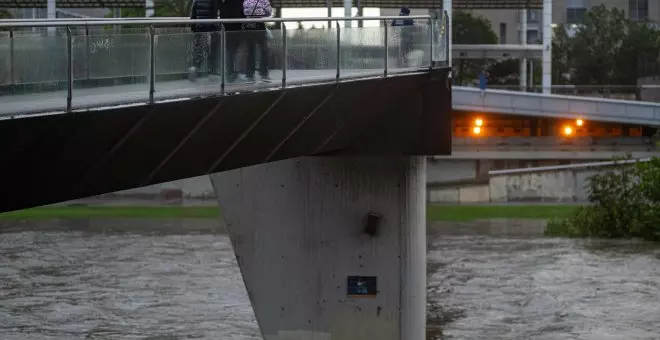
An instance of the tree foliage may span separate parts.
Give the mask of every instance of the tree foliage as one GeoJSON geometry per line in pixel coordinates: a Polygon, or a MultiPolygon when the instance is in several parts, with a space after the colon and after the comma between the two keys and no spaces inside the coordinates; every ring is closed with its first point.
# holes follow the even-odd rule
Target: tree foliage
{"type": "Polygon", "coordinates": [[[611,168],[596,174],[589,178],[588,185],[590,205],[580,208],[574,215],[567,219],[550,221],[546,230],[546,235],[557,236],[583,237],[618,238],[632,238],[636,237],[656,241],[660,240],[660,158],[654,158],[650,162],[630,164],[620,163],[611,168]]]}
{"type": "Polygon", "coordinates": [[[600,5],[590,9],[585,20],[582,24],[572,28],[576,32],[572,37],[567,34],[566,27],[560,26],[554,29],[553,44],[553,83],[560,84],[572,83],[578,85],[636,85],[639,77],[658,74],[657,58],[660,53],[660,32],[649,24],[630,20],[626,18],[625,13],[621,10],[600,5]]]}
{"type": "MultiPolygon", "coordinates": [[[[452,38],[453,44],[495,44],[498,42],[496,33],[492,30],[490,21],[482,16],[478,16],[466,11],[455,11],[452,16],[452,38]]],[[[457,84],[463,85],[477,78],[483,68],[487,66],[488,61],[480,60],[470,60],[460,59],[456,66],[454,79],[457,84]]]]}

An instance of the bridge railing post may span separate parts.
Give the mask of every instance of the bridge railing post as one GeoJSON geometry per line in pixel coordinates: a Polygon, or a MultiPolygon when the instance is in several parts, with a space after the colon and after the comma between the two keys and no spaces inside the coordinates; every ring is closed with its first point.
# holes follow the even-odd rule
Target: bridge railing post
{"type": "Polygon", "coordinates": [[[67,112],[72,112],[72,103],[73,81],[73,56],[72,37],[72,33],[71,26],[66,26],[67,42],[67,112]]]}
{"type": "Polygon", "coordinates": [[[14,30],[10,28],[9,32],[9,36],[10,42],[9,40],[10,47],[9,45],[10,51],[9,56],[10,78],[10,84],[15,84],[15,78],[14,61],[15,57],[14,53],[14,30]]]}
{"type": "Polygon", "coordinates": [[[155,85],[155,75],[156,71],[155,64],[156,60],[155,41],[155,29],[153,25],[149,26],[150,50],[150,61],[149,90],[149,103],[152,104],[154,103],[155,85]]]}
{"type": "Polygon", "coordinates": [[[384,77],[388,77],[388,69],[389,49],[389,44],[388,39],[389,41],[388,32],[388,25],[387,20],[383,20],[384,26],[384,71],[383,73],[384,77]]]}
{"type": "Polygon", "coordinates": [[[286,88],[286,83],[288,63],[287,40],[287,31],[286,26],[283,22],[281,25],[282,43],[282,88],[286,88]]]}
{"type": "Polygon", "coordinates": [[[433,67],[434,59],[434,21],[432,17],[428,19],[428,23],[429,27],[428,30],[429,38],[428,44],[429,42],[429,69],[430,71],[433,67]]]}
{"type": "Polygon", "coordinates": [[[227,65],[226,56],[226,47],[227,43],[226,34],[226,29],[224,24],[221,24],[220,38],[221,42],[220,54],[221,64],[221,88],[220,93],[221,95],[225,93],[226,77],[226,63],[227,65]]]}
{"type": "Polygon", "coordinates": [[[451,22],[448,14],[446,10],[444,12],[444,21],[445,25],[443,29],[445,49],[445,53],[446,65],[450,67],[451,67],[451,61],[452,55],[451,57],[450,40],[450,36],[451,32],[450,28],[451,22]]]}
{"type": "Polygon", "coordinates": [[[341,30],[339,21],[336,21],[337,28],[336,33],[336,60],[337,63],[336,68],[336,81],[339,82],[340,80],[341,57],[341,30]]]}

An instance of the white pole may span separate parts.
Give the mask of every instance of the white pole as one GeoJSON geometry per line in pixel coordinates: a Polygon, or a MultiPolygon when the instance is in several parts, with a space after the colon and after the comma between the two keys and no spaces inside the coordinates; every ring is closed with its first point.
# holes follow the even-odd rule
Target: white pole
{"type": "MultiPolygon", "coordinates": [[[[527,45],[527,17],[528,11],[526,8],[521,10],[521,20],[520,29],[521,45],[527,45]]],[[[527,87],[527,58],[523,57],[520,61],[520,72],[519,79],[520,83],[521,91],[526,91],[527,87]]]]}
{"type": "MultiPolygon", "coordinates": [[[[48,0],[47,3],[47,17],[50,21],[57,18],[56,11],[57,6],[56,5],[56,0],[48,0]]],[[[55,35],[56,29],[55,27],[50,27],[46,30],[48,31],[48,35],[55,35]]]]}
{"type": "MultiPolygon", "coordinates": [[[[353,3],[352,0],[344,0],[344,16],[347,17],[352,17],[352,7],[353,3]]],[[[352,27],[352,22],[350,21],[345,21],[344,25],[347,29],[348,28],[352,27]]]]}
{"type": "Polygon", "coordinates": [[[551,93],[552,79],[551,77],[552,73],[552,37],[553,33],[552,28],[552,4],[553,0],[543,0],[543,46],[544,48],[542,58],[542,81],[543,93],[551,93]]]}
{"type": "Polygon", "coordinates": [[[154,15],[154,0],[145,0],[145,17],[153,17],[154,15]]]}
{"type": "Polygon", "coordinates": [[[447,57],[449,66],[453,65],[452,64],[452,32],[453,28],[452,21],[452,0],[443,0],[443,10],[447,12],[449,26],[448,24],[449,29],[447,33],[448,35],[448,55],[447,57]]]}

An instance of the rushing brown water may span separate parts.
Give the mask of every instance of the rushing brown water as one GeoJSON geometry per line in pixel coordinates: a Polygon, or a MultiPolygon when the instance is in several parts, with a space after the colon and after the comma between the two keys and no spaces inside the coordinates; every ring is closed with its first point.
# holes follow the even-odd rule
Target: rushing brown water
{"type": "MultiPolygon", "coordinates": [[[[119,221],[43,222],[2,226],[5,232],[0,234],[0,338],[4,340],[53,339],[261,339],[227,236],[216,221],[119,221]]],[[[660,251],[659,245],[634,241],[594,241],[542,238],[542,223],[507,221],[503,222],[446,223],[432,224],[429,229],[429,328],[433,337],[451,339],[657,339],[660,332],[660,251]]]]}

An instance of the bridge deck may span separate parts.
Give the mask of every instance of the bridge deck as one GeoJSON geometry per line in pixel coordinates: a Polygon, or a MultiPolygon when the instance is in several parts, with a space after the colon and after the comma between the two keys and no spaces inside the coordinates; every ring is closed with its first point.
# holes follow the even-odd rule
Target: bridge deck
{"type": "MultiPolygon", "coordinates": [[[[655,126],[660,125],[660,104],[656,103],[606,99],[497,90],[488,90],[484,91],[474,88],[454,86],[453,91],[453,106],[455,110],[545,117],[568,118],[582,118],[595,121],[603,121],[638,124],[655,126]]],[[[88,88],[76,88],[73,92],[73,109],[95,108],[147,102],[149,98],[148,83],[107,86],[88,88]]],[[[15,115],[35,113],[64,111],[66,107],[66,90],[50,92],[0,96],[0,115],[15,115]]],[[[185,80],[157,82],[155,96],[156,100],[197,97],[220,94],[220,79],[206,79],[192,82],[185,80]]],[[[335,81],[336,77],[336,69],[324,70],[288,70],[287,75],[287,86],[295,86],[309,83],[335,81]]],[[[271,70],[272,83],[252,83],[240,82],[226,85],[226,93],[242,92],[281,87],[282,70],[271,70]]],[[[383,71],[379,69],[363,69],[345,70],[341,69],[341,80],[383,76],[383,71]]],[[[390,74],[414,71],[415,69],[398,68],[389,70],[390,74]]]]}
{"type": "MultiPolygon", "coordinates": [[[[149,98],[149,86],[147,82],[138,84],[120,85],[73,89],[72,109],[86,109],[147,102],[149,98]]],[[[66,90],[59,91],[0,96],[0,115],[15,115],[35,113],[65,111],[67,104],[66,100],[67,94],[66,90]]],[[[158,101],[171,99],[197,97],[220,94],[221,80],[215,76],[211,78],[201,78],[194,82],[187,80],[179,80],[160,82],[156,83],[154,99],[158,101]]],[[[292,86],[320,82],[334,81],[336,77],[336,70],[287,70],[287,86],[292,86]]],[[[282,70],[270,70],[271,83],[255,83],[239,82],[226,85],[225,92],[231,93],[252,91],[262,89],[281,87],[282,70]]],[[[363,69],[359,70],[341,70],[341,80],[381,76],[384,71],[376,69],[363,69]]],[[[399,68],[389,71],[393,74],[416,70],[399,68]]]]}
{"type": "Polygon", "coordinates": [[[453,106],[454,110],[490,113],[499,113],[530,116],[566,118],[582,118],[595,121],[604,121],[637,124],[656,126],[660,124],[660,103],[582,97],[496,90],[489,90],[483,91],[476,88],[454,86],[452,94],[453,106]]]}

